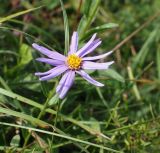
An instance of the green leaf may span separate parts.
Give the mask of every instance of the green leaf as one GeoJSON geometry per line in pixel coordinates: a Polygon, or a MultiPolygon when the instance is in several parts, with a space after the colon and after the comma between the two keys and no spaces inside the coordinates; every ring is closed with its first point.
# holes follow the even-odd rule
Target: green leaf
{"type": "Polygon", "coordinates": [[[118,151],[111,148],[106,147],[95,143],[93,143],[83,140],[69,136],[60,134],[53,132],[48,131],[39,129],[38,128],[34,128],[20,125],[13,124],[4,122],[0,122],[1,126],[2,125],[10,126],[24,129],[27,129],[31,131],[35,131],[41,133],[51,135],[65,139],[69,139],[68,140],[77,142],[92,146],[99,148],[101,148],[107,150],[111,152],[119,153],[123,153],[122,151],[118,151]]]}
{"type": "Polygon", "coordinates": [[[64,26],[65,32],[65,50],[64,54],[66,55],[69,50],[69,26],[68,19],[66,11],[64,7],[64,5],[62,1],[63,0],[60,0],[61,6],[63,13],[64,26]]]}
{"type": "MultiPolygon", "coordinates": [[[[44,107],[44,106],[34,101],[27,98],[26,98],[14,93],[1,88],[0,89],[0,94],[7,96],[20,101],[27,104],[40,109],[41,111],[44,107]]],[[[58,115],[63,118],[63,119],[68,121],[82,128],[88,132],[94,135],[98,134],[100,135],[102,134],[98,132],[83,124],[82,124],[78,121],[70,117],[67,117],[67,116],[60,113],[58,115]]],[[[58,112],[52,109],[46,109],[45,111],[51,114],[56,115],[57,113],[58,112]]]]}
{"type": "Polygon", "coordinates": [[[26,44],[22,44],[20,47],[20,48],[19,52],[20,56],[19,66],[23,66],[29,63],[32,59],[32,56],[31,49],[32,51],[31,47],[26,44]]]}
{"type": "Polygon", "coordinates": [[[108,69],[105,71],[99,71],[99,74],[105,76],[109,77],[121,82],[125,82],[125,78],[124,80],[123,75],[122,77],[119,73],[112,69],[108,69]]]}
{"type": "Polygon", "coordinates": [[[87,30],[90,26],[94,19],[98,10],[98,7],[100,3],[100,0],[89,0],[84,2],[86,3],[84,4],[85,6],[84,14],[82,18],[78,27],[78,31],[80,39],[82,38],[87,30]]]}
{"type": "Polygon", "coordinates": [[[160,79],[160,43],[157,48],[157,57],[156,55],[157,61],[157,69],[158,75],[158,79],[160,79]]]}
{"type": "Polygon", "coordinates": [[[20,134],[19,136],[18,134],[14,136],[11,141],[10,144],[12,147],[18,147],[20,142],[20,134]]]}
{"type": "Polygon", "coordinates": [[[107,29],[114,28],[118,27],[118,24],[112,23],[108,23],[100,26],[98,26],[87,31],[85,35],[84,35],[82,39],[84,39],[95,33],[101,32],[107,29]]]}
{"type": "Polygon", "coordinates": [[[81,36],[82,34],[83,28],[84,30],[87,23],[87,19],[86,15],[83,15],[83,16],[80,21],[78,27],[77,32],[78,30],[79,37],[83,37],[81,36]]]}
{"type": "Polygon", "coordinates": [[[49,106],[52,106],[57,104],[59,100],[59,98],[57,94],[53,96],[48,103],[49,106]]]}
{"type": "Polygon", "coordinates": [[[93,124],[91,124],[91,128],[96,130],[97,131],[101,132],[101,128],[99,123],[96,119],[92,117],[92,118],[89,120],[93,122],[93,124]]]}
{"type": "Polygon", "coordinates": [[[20,47],[19,52],[19,60],[16,66],[12,67],[13,68],[8,70],[9,74],[13,74],[18,72],[26,66],[32,59],[32,52],[31,54],[32,48],[26,44],[22,44],[20,47]]]}
{"type": "MultiPolygon", "coordinates": [[[[43,109],[43,105],[42,105],[31,100],[27,98],[21,96],[10,91],[8,91],[4,89],[0,88],[0,94],[4,95],[11,98],[16,99],[20,101],[28,104],[32,106],[36,107],[40,109],[43,109]]],[[[56,115],[56,112],[55,113],[56,115]]]]}
{"type": "Polygon", "coordinates": [[[158,40],[160,40],[160,36],[159,38],[160,33],[159,26],[157,26],[150,34],[148,38],[140,50],[136,56],[133,60],[133,62],[134,60],[133,65],[134,70],[138,65],[141,66],[143,65],[146,59],[147,55],[149,55],[149,54],[154,52],[153,48],[152,50],[152,46],[154,43],[154,46],[156,41],[158,44],[158,40]]]}
{"type": "MultiPolygon", "coordinates": [[[[13,107],[17,109],[19,108],[22,112],[23,110],[23,109],[20,104],[15,98],[14,103],[12,102],[10,102],[10,100],[5,99],[4,102],[11,105],[13,107]]],[[[6,90],[11,91],[11,89],[3,78],[0,76],[0,83],[6,90]]],[[[0,94],[0,98],[1,100],[4,99],[3,95],[1,96],[0,94]]]]}
{"type": "MultiPolygon", "coordinates": [[[[136,98],[137,98],[138,102],[139,101],[142,99],[139,91],[136,83],[134,83],[132,88],[136,98]]],[[[131,80],[135,80],[133,72],[131,67],[129,66],[127,67],[129,79],[131,80]]]]}
{"type": "Polygon", "coordinates": [[[36,10],[41,8],[43,6],[39,6],[41,7],[38,7],[30,9],[16,13],[13,14],[6,17],[0,18],[0,23],[6,22],[7,21],[11,19],[19,16],[25,14],[36,10]]]}
{"type": "Polygon", "coordinates": [[[59,2],[59,0],[53,0],[55,1],[51,0],[46,0],[44,1],[46,5],[46,6],[49,10],[53,10],[54,8],[58,6],[59,2]]]}
{"type": "Polygon", "coordinates": [[[89,30],[88,33],[94,33],[102,31],[108,29],[118,27],[118,24],[114,23],[109,23],[99,26],[96,27],[89,30]]]}
{"type": "Polygon", "coordinates": [[[42,127],[50,126],[49,125],[49,124],[43,121],[38,119],[26,114],[11,110],[12,109],[8,109],[0,107],[0,113],[4,113],[12,116],[18,117],[22,119],[24,119],[33,123],[33,124],[37,124],[42,127]]]}
{"type": "Polygon", "coordinates": [[[91,3],[92,5],[92,0],[87,0],[86,2],[85,0],[84,9],[84,14],[86,14],[86,16],[89,16],[90,9],[91,3]]]}

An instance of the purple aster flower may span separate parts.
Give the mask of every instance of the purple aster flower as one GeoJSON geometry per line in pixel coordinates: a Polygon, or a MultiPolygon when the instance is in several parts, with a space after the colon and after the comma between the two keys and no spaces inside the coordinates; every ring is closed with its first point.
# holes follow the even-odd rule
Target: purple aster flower
{"type": "Polygon", "coordinates": [[[54,66],[53,68],[48,71],[44,72],[39,72],[35,73],[35,75],[41,77],[38,79],[42,81],[47,80],[49,80],[64,73],[56,89],[56,92],[59,96],[59,98],[63,99],[72,85],[74,81],[75,77],[76,74],[80,74],[79,75],[90,83],[94,85],[99,87],[104,86],[103,84],[95,80],[88,75],[84,70],[106,70],[113,63],[115,63],[113,61],[104,63],[99,63],[93,62],[93,61],[101,59],[107,56],[113,52],[111,51],[101,55],[90,57],[84,57],[87,55],[92,52],[101,44],[101,40],[99,39],[94,39],[96,38],[96,34],[94,34],[91,38],[82,48],[78,49],[78,36],[77,32],[74,32],[72,36],[70,47],[70,49],[67,56],[65,56],[55,51],[52,51],[44,47],[34,43],[32,44],[33,48],[34,48],[43,54],[47,56],[47,58],[38,58],[36,59],[37,61],[46,63],[51,65],[54,66]]]}

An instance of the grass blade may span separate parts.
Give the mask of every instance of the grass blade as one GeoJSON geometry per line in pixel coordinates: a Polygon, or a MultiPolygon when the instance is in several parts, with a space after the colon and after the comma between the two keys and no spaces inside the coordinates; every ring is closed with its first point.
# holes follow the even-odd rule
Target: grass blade
{"type": "Polygon", "coordinates": [[[88,145],[95,146],[93,147],[101,148],[105,150],[111,151],[115,153],[121,153],[123,152],[119,151],[106,147],[93,143],[79,139],[72,137],[64,135],[63,135],[56,133],[55,133],[48,131],[44,130],[46,131],[37,128],[33,128],[20,125],[12,124],[10,123],[0,122],[1,125],[4,125],[9,126],[16,127],[24,129],[28,129],[29,130],[38,132],[46,134],[55,136],[66,139],[77,142],[82,143],[88,145]]]}
{"type": "MultiPolygon", "coordinates": [[[[27,98],[21,96],[12,92],[8,91],[4,89],[0,88],[0,94],[3,94],[4,95],[20,101],[27,104],[40,109],[40,110],[43,109],[44,106],[34,101],[27,98]]],[[[100,136],[104,138],[105,138],[107,137],[102,134],[104,133],[101,133],[95,130],[90,128],[90,127],[85,125],[78,121],[70,117],[67,117],[67,116],[60,113],[59,112],[59,116],[65,120],[66,120],[80,127],[91,134],[96,136],[100,136]]],[[[56,115],[57,113],[58,112],[52,109],[46,109],[45,111],[51,114],[56,115]]]]}
{"type": "MultiPolygon", "coordinates": [[[[136,83],[133,85],[133,91],[135,95],[135,96],[139,102],[141,99],[142,99],[137,86],[136,83]]],[[[130,80],[134,80],[135,79],[133,75],[133,73],[131,67],[128,66],[127,68],[129,77],[130,80]]]]}
{"type": "Polygon", "coordinates": [[[157,52],[157,57],[156,55],[157,59],[157,67],[158,75],[158,79],[160,79],[160,45],[158,45],[157,52]]]}
{"type": "Polygon", "coordinates": [[[89,27],[93,21],[93,19],[94,19],[98,9],[99,3],[100,5],[100,0],[88,0],[90,1],[86,1],[84,5],[87,6],[84,8],[88,9],[84,11],[85,14],[83,16],[78,27],[78,32],[80,36],[80,40],[82,38],[89,27]]]}
{"type": "Polygon", "coordinates": [[[109,68],[110,69],[108,69],[105,71],[101,71],[97,72],[101,75],[99,76],[103,75],[101,76],[106,76],[112,78],[116,80],[124,83],[125,81],[124,77],[114,70],[109,68]]]}
{"type": "Polygon", "coordinates": [[[14,111],[13,110],[0,107],[0,113],[3,113],[14,116],[24,119],[33,123],[33,124],[37,124],[41,127],[45,127],[50,125],[49,124],[43,121],[33,117],[29,115],[14,111]]]}
{"type": "MultiPolygon", "coordinates": [[[[144,44],[139,52],[134,59],[133,66],[134,70],[138,65],[141,66],[144,64],[144,63],[148,54],[149,54],[150,49],[155,42],[158,36],[159,38],[159,35],[157,35],[159,32],[159,26],[157,26],[150,34],[148,38],[144,44]]],[[[152,50],[151,50],[152,52],[154,51],[152,50]]]]}
{"type": "Polygon", "coordinates": [[[66,55],[69,50],[69,26],[68,19],[66,11],[64,7],[63,1],[61,0],[60,0],[61,6],[63,13],[64,24],[65,34],[65,50],[64,54],[66,55]]]}
{"type": "Polygon", "coordinates": [[[81,40],[82,40],[90,36],[95,33],[101,32],[105,30],[118,27],[118,24],[112,23],[108,23],[100,26],[98,26],[87,31],[85,35],[83,36],[81,40]]]}
{"type": "Polygon", "coordinates": [[[0,18],[0,23],[6,22],[7,21],[11,19],[19,16],[25,14],[36,10],[41,8],[43,6],[38,7],[29,9],[16,13],[13,14],[6,17],[0,18]]]}

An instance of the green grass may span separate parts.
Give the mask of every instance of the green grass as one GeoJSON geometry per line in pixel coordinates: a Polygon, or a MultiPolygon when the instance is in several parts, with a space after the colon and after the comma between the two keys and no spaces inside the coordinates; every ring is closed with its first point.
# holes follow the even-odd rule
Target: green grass
{"type": "Polygon", "coordinates": [[[0,88],[0,152],[12,153],[17,152],[32,153],[40,153],[44,152],[49,153],[111,153],[115,152],[136,153],[160,153],[160,148],[159,144],[160,122],[160,17],[160,0],[129,0],[124,1],[110,0],[106,1],[98,0],[72,0],[18,1],[0,1],[0,88]],[[88,83],[77,75],[75,82],[64,100],[59,100],[55,92],[60,77],[48,81],[40,82],[34,73],[38,71],[45,71],[51,68],[48,64],[39,64],[35,59],[41,55],[33,49],[31,45],[34,41],[52,49],[54,49],[63,54],[67,53],[72,32],[76,30],[80,33],[79,42],[81,47],[95,32],[102,40],[102,45],[96,49],[95,54],[101,54],[107,51],[114,50],[113,54],[107,57],[106,61],[114,60],[115,62],[107,71],[93,71],[89,72],[95,79],[105,84],[103,88],[98,88],[88,83]]]}

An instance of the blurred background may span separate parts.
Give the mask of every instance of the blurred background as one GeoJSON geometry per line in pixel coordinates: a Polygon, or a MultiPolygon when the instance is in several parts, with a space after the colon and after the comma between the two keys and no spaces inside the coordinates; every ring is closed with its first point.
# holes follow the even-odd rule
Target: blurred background
{"type": "MultiPolygon", "coordinates": [[[[99,54],[104,53],[113,49],[114,53],[109,57],[107,57],[107,61],[114,60],[114,64],[108,71],[90,71],[89,73],[97,80],[105,84],[104,88],[97,88],[90,85],[81,78],[77,77],[74,85],[66,97],[60,104],[60,112],[64,116],[60,116],[57,120],[54,113],[46,113],[39,119],[53,125],[57,121],[57,127],[66,134],[72,137],[94,143],[120,151],[136,153],[159,153],[160,149],[160,72],[160,0],[64,0],[63,3],[68,17],[69,25],[69,33],[71,37],[73,31],[78,30],[80,36],[79,40],[80,46],[89,39],[94,32],[98,32],[98,37],[102,38],[102,45],[96,50],[94,54],[99,54]],[[110,140],[93,133],[94,130],[109,136],[110,140]],[[83,127],[83,124],[93,130],[92,132],[83,127]],[[70,118],[76,121],[70,121],[70,118]]],[[[32,134],[27,142],[27,146],[24,150],[24,143],[29,131],[10,125],[6,126],[1,124],[3,122],[7,122],[16,125],[18,124],[29,127],[36,127],[31,117],[37,118],[40,110],[37,108],[29,105],[11,95],[12,91],[18,95],[35,101],[39,104],[43,105],[53,87],[57,85],[59,78],[55,78],[48,82],[39,82],[38,78],[33,74],[37,71],[47,71],[51,66],[36,62],[35,58],[41,55],[31,48],[31,43],[36,42],[49,48],[53,48],[63,54],[65,46],[64,20],[60,0],[0,0],[0,87],[4,90],[0,90],[0,149],[3,152],[23,151],[52,152],[60,153],[69,152],[74,153],[83,152],[98,153],[113,152],[107,151],[101,147],[97,148],[91,145],[78,144],[73,141],[51,136],[44,133],[40,133],[32,134]],[[21,113],[28,115],[29,119],[21,117],[21,113]],[[20,11],[22,14],[14,14],[20,11]],[[28,12],[21,12],[28,9],[28,12]]],[[[58,109],[57,103],[51,101],[50,108],[54,110],[58,109]]],[[[44,128],[46,131],[51,129],[44,128]]]]}

